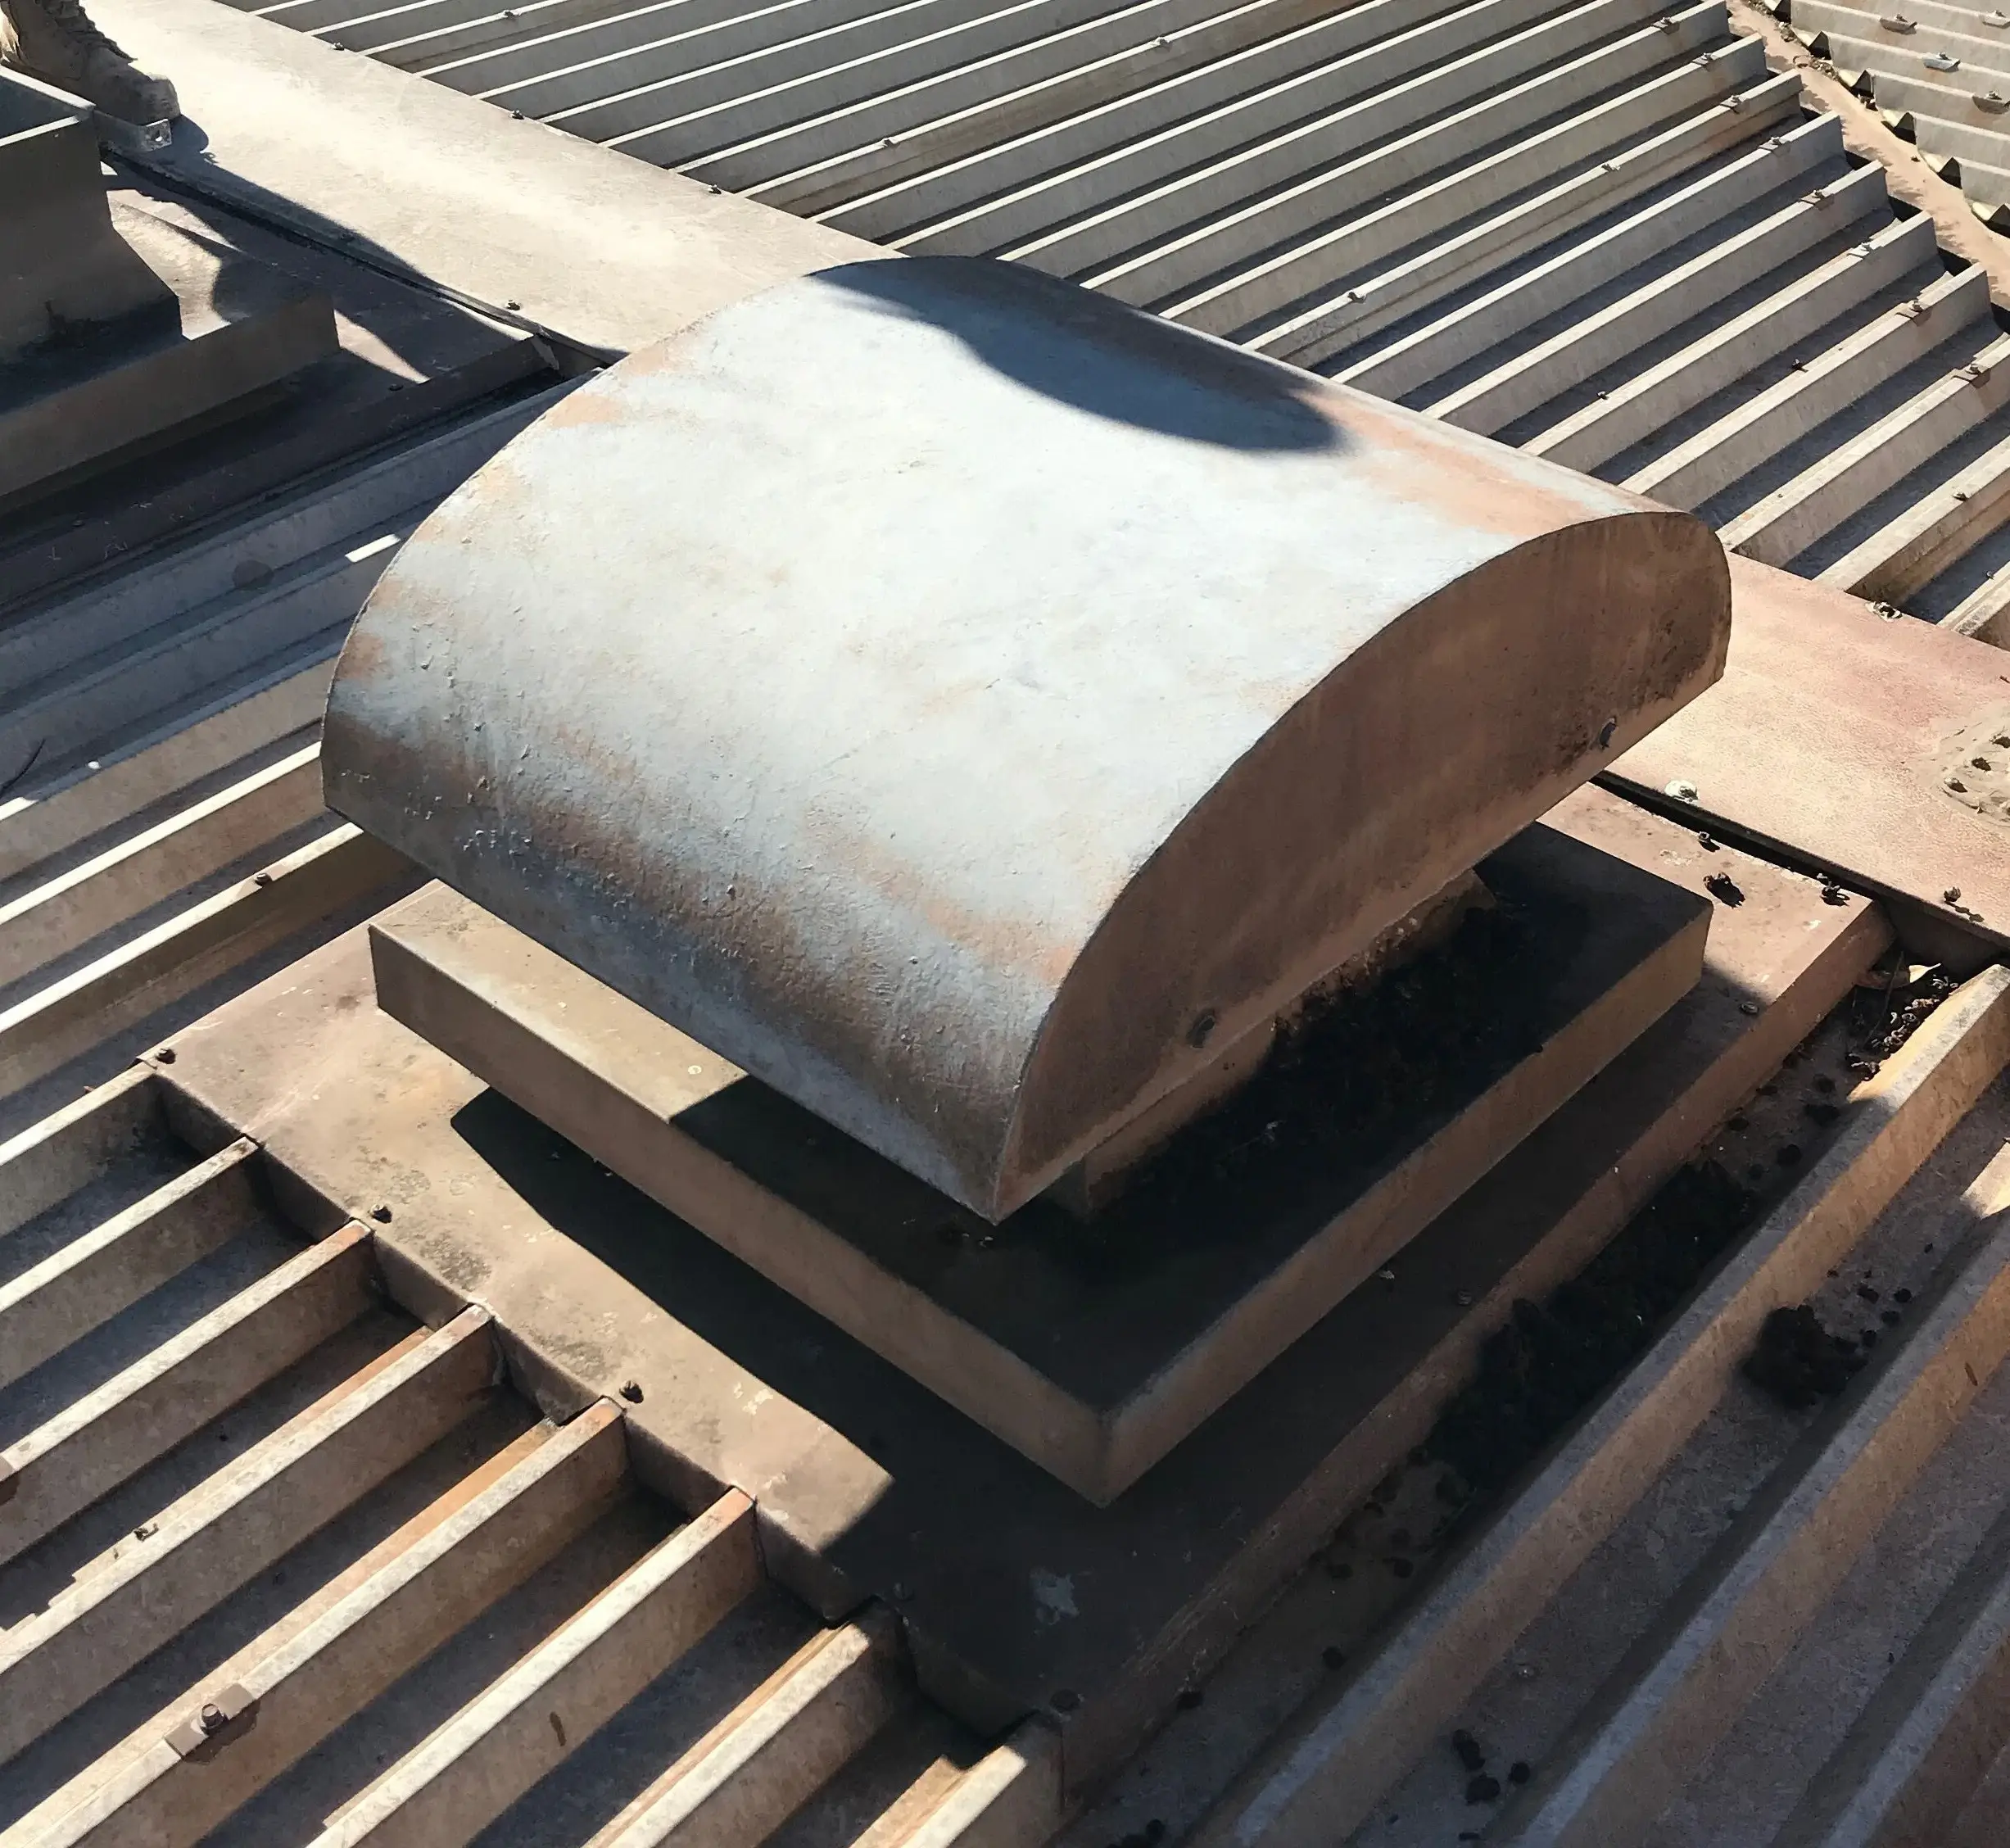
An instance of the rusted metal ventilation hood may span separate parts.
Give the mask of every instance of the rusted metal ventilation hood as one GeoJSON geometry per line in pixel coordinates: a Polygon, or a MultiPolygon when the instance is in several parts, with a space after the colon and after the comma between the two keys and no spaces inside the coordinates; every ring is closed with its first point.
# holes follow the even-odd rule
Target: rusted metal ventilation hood
{"type": "Polygon", "coordinates": [[[576,391],[450,497],[409,542],[362,614],[334,680],[323,752],[328,802],[469,896],[982,1216],[1003,1217],[1714,682],[1728,641],[1728,573],[1716,537],[1697,520],[1011,265],[948,258],[866,263],[820,273],[730,308],[576,391]]]}

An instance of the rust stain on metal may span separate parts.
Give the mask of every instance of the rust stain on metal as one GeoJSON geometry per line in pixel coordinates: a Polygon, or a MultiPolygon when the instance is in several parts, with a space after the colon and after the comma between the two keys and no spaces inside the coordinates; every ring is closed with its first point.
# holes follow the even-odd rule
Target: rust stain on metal
{"type": "Polygon", "coordinates": [[[613,395],[594,390],[591,383],[568,394],[545,414],[547,421],[564,427],[621,423],[624,415],[623,401],[613,395]]]}
{"type": "Polygon", "coordinates": [[[359,622],[376,641],[338,668],[323,748],[328,801],[491,911],[986,1216],[1000,1217],[1200,1058],[1185,1037],[1203,1011],[1230,1031],[1316,979],[1535,816],[1722,671],[1727,597],[1722,548],[1700,522],[1010,265],[920,259],[826,272],[737,306],[577,391],[444,505],[403,550],[359,622]]]}
{"type": "Polygon", "coordinates": [[[165,1736],[165,1743],[182,1759],[205,1764],[256,1727],[260,1702],[238,1683],[232,1682],[201,1701],[197,1709],[165,1736]]]}
{"type": "Polygon", "coordinates": [[[1899,893],[1937,908],[1948,886],[1962,886],[1972,924],[1999,939],[2010,931],[2010,849],[2000,828],[1942,786],[1942,759],[1952,740],[1990,720],[2010,696],[2010,668],[2002,650],[1912,619],[1886,620],[1859,599],[1734,555],[1730,560],[1734,611],[1728,664],[1723,682],[1614,764],[1614,777],[1655,799],[1676,780],[1695,786],[1697,825],[1721,822],[1836,871],[1863,890],[1899,893]]]}
{"type": "Polygon", "coordinates": [[[2003,704],[1947,736],[1931,768],[1940,789],[1954,801],[1987,819],[1999,823],[2010,823],[2010,704],[2003,704]]]}

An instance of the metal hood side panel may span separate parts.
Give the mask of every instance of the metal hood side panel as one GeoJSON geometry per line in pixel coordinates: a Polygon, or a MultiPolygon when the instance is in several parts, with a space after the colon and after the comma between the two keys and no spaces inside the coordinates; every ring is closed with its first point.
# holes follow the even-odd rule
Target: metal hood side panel
{"type": "Polygon", "coordinates": [[[827,270],[729,309],[577,390],[445,504],[407,546],[359,620],[332,693],[324,759],[329,802],[485,906],[978,1212],[998,1217],[1179,1075],[1167,1061],[1201,1010],[1230,1027],[1311,960],[1338,961],[1718,677],[1728,631],[1723,556],[1700,522],[1009,265],[937,259],[827,270]]]}

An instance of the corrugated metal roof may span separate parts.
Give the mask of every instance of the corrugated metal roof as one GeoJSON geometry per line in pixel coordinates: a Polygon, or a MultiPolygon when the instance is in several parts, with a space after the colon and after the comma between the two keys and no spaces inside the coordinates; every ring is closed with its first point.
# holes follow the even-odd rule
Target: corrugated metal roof
{"type": "Polygon", "coordinates": [[[360,13],[364,0],[281,0],[262,15],[609,147],[904,251],[982,254],[1021,261],[1706,514],[1736,549],[1912,613],[1988,635],[2009,599],[2009,376],[1985,276],[1944,259],[1928,220],[1894,212],[1880,167],[1851,163],[1835,118],[1804,115],[1795,75],[1769,70],[1760,40],[1736,35],[1722,3],[1665,10],[1658,0],[1367,0],[1341,5],[924,0],[899,7],[673,0],[639,7],[557,0],[504,10],[446,0],[360,13]]]}
{"type": "Polygon", "coordinates": [[[831,1628],[765,1579],[748,1499],[734,1491],[687,1523],[634,1481],[618,1405],[603,1401],[554,1422],[510,1388],[491,1317],[473,1307],[428,1332],[386,1293],[367,1226],[352,1224],[308,1243],[272,1204],[256,1147],[241,1137],[204,1157],[174,1133],[152,1076],[138,1068],[0,1149],[0,1842],[587,1843],[617,1848],[686,1839],[949,1844],[975,1827],[987,1841],[1035,1841],[1052,1814],[1051,1769],[1038,1734],[987,1748],[915,1694],[896,1623],[875,1606],[831,1628]]]}
{"type": "Polygon", "coordinates": [[[2003,119],[2010,105],[2010,18],[1998,9],[1928,3],[1896,7],[1886,12],[1823,0],[1781,0],[1767,7],[1858,92],[1872,99],[1883,120],[1919,148],[1937,172],[1960,186],[1978,217],[1997,230],[2010,229],[2010,136],[2003,119]]]}
{"type": "MultiPolygon", "coordinates": [[[[306,1244],[265,1191],[257,1147],[185,1142],[140,1072],[48,1116],[82,1050],[103,1076],[168,1004],[186,1017],[375,903],[405,874],[306,794],[328,652],[398,535],[556,383],[525,374],[508,391],[82,583],[51,579],[0,631],[38,723],[64,742],[0,807],[0,1082],[23,1137],[0,1148],[0,1439],[15,1488],[0,1515],[0,1840],[70,1840],[102,1805],[102,1841],[164,1814],[170,1839],[294,1840],[625,1841],[676,1822],[795,1845],[1038,1839],[1053,1814],[1043,1733],[990,1755],[920,1698],[876,1612],[828,1629],[754,1569],[708,1628],[689,1574],[740,1544],[732,1505],[685,1523],[633,1480],[604,1406],[553,1421],[494,1377],[494,1327],[464,1319],[430,1335],[381,1293],[367,1225],[306,1244]],[[450,1388],[380,1479],[329,1468],[342,1422],[441,1379],[450,1388]],[[295,1479],[331,1499],[297,1544],[229,1520],[295,1479]],[[524,1522],[543,1562],[518,1584],[477,1564],[487,1522],[524,1522]],[[436,1628],[399,1637],[403,1583],[440,1588],[436,1628]],[[97,1610],[143,1610],[155,1629],[89,1628],[97,1610]],[[151,671],[188,650],[208,664],[184,684],[151,671]],[[340,1651],[355,1636],[392,1641],[358,1672],[340,1651]],[[190,1793],[236,1763],[230,1803],[190,1793]],[[601,1623],[647,1646],[595,1654],[601,1623]],[[176,1581],[159,1540],[203,1569],[176,1581]]],[[[362,27],[381,57],[428,73],[591,31],[643,34],[604,70],[578,57],[508,82],[618,81],[546,110],[597,109],[609,142],[900,247],[1005,253],[1705,511],[1749,550],[1975,627],[1999,610],[1999,341],[1983,276],[1948,266],[1924,220],[1893,214],[1878,168],[1858,166],[1715,8],[1502,7],[860,8],[618,11],[559,0],[501,11],[430,0],[362,27]],[[707,44],[706,62],[634,63],[656,34],[707,44]]],[[[1738,1379],[1756,1297],[1722,1272],[1606,1402],[1462,1550],[1417,1546],[1435,1490],[1424,1466],[1351,1522],[1075,1828],[1077,1848],[1203,1827],[1206,1840],[1324,1839],[1358,1811],[1361,1842],[1445,1840],[1487,1823],[1451,1733],[1470,1730],[1492,1776],[1532,1764],[1514,1840],[1872,1841],[1933,1773],[1963,1797],[2001,1743],[1990,1695],[2003,1646],[1994,1153],[2001,1141],[1999,976],[1919,1037],[1933,1129],[1817,1146],[1806,1207],[1765,1221],[1834,1321],[1865,1268],[1917,1294],[1840,1407],[1790,1420],[1738,1379]],[[1673,1369],[1699,1422],[1649,1443],[1618,1413],[1673,1369]],[[1451,1659],[1402,1733],[1360,1731],[1410,1662],[1451,1659]],[[1833,1556],[1797,1587],[1781,1511],[1804,1510],[1833,1556]],[[1695,1668],[1749,1623],[1765,1656],[1735,1675],[1695,1668]],[[1641,1741],[1691,1781],[1657,1818],[1641,1741]],[[1532,1532],[1541,1570],[1512,1585],[1488,1564],[1532,1532]]],[[[1948,1841],[2000,1837],[2002,1768],[1948,1841]]]]}

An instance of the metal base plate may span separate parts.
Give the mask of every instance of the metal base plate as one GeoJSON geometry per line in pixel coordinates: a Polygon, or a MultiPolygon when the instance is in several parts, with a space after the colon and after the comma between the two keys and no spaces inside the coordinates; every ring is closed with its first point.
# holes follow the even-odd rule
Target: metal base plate
{"type": "Polygon", "coordinates": [[[1099,1511],[378,1011],[364,935],[352,932],[178,1036],[161,1077],[213,1135],[252,1134],[307,1198],[371,1224],[392,1293],[431,1322],[478,1299],[499,1318],[515,1376],[557,1415],[634,1384],[644,1396],[622,1399],[637,1472],[690,1510],[731,1483],[755,1497],[770,1569],[831,1616],[876,1592],[900,1610],[925,1687],[984,1730],[1043,1707],[1062,1726],[1070,1786],[1092,1782],[1120,1762],[1362,1497],[1417,1443],[1518,1296],[1541,1297],[1575,1270],[1819,1021],[1887,940],[1883,919],[1859,900],[1826,905],[1814,882],[1698,843],[1694,833],[1585,790],[1551,821],[1697,892],[1708,875],[1728,873],[1745,897],[1716,918],[1703,981],[1405,1252],[1395,1282],[1357,1291],[1111,1507],[1099,1511]]]}

